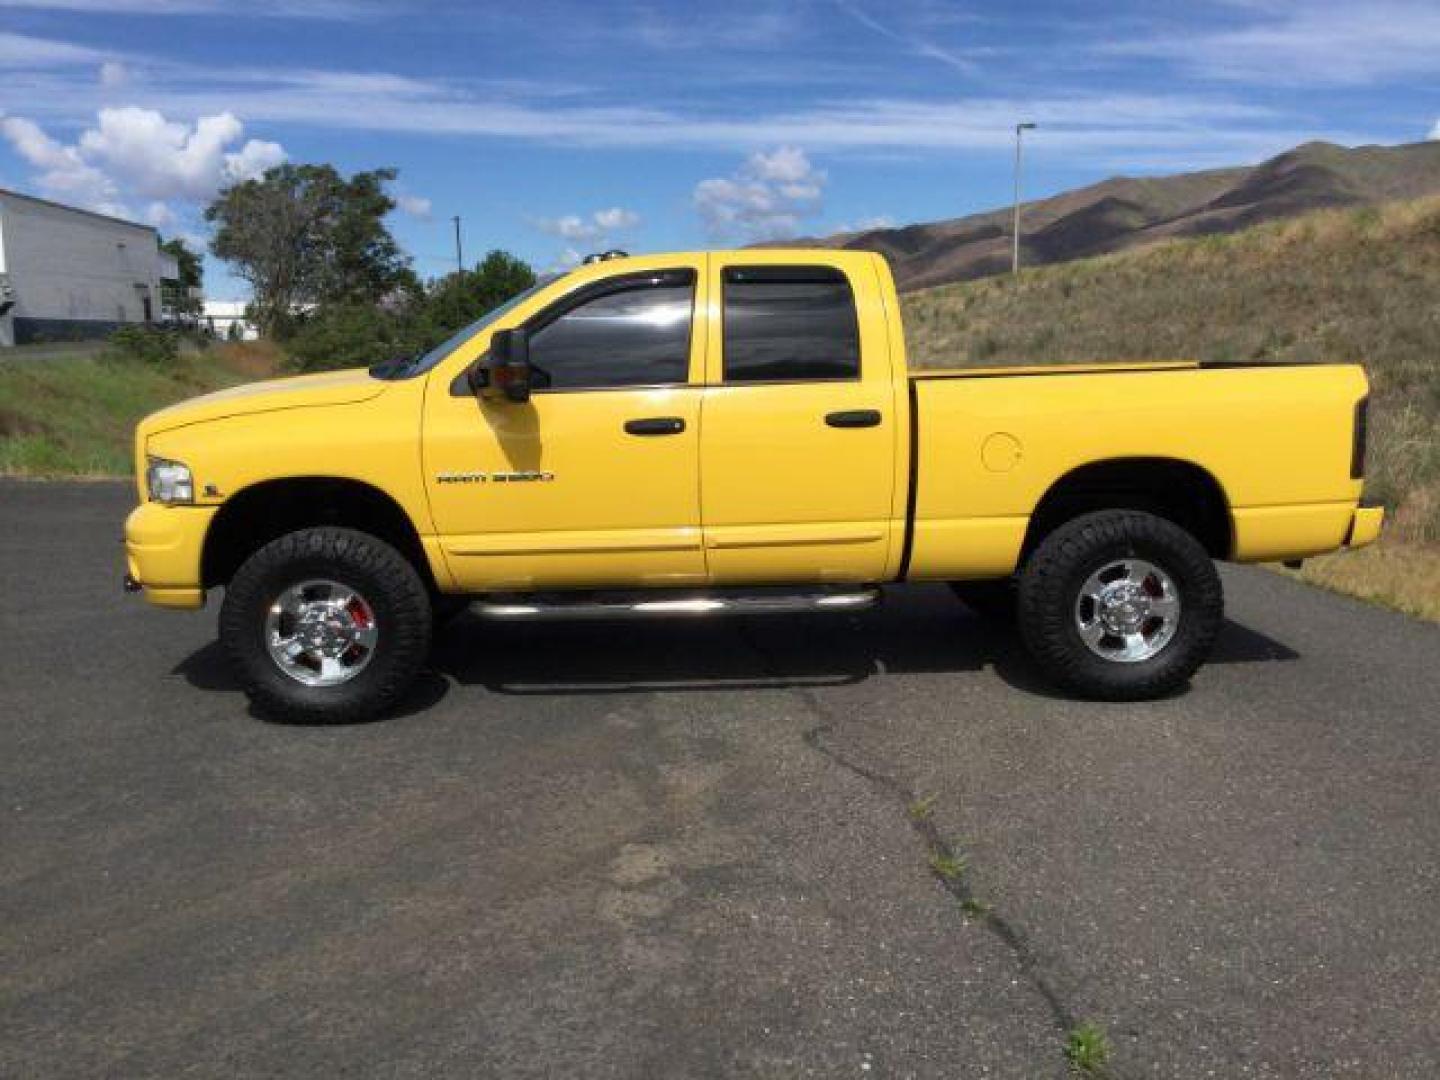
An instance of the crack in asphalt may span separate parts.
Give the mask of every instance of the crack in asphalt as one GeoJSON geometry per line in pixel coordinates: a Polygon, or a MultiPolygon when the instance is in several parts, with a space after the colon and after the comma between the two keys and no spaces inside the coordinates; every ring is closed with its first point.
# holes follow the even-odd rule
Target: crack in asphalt
{"type": "MultiPolygon", "coordinates": [[[[918,818],[908,811],[918,798],[914,792],[896,778],[859,763],[825,742],[825,737],[833,731],[833,724],[827,720],[807,730],[802,737],[807,745],[839,766],[875,785],[898,803],[912,829],[924,842],[927,852],[945,859],[955,859],[955,849],[944,838],[931,817],[918,818]]],[[[1068,1035],[1078,1022],[1074,1012],[1044,974],[1026,936],[1002,915],[991,909],[966,916],[983,926],[998,938],[1012,954],[1025,980],[1044,1002],[1056,1026],[1063,1035],[1068,1035]]],[[[963,875],[950,877],[932,869],[930,874],[963,908],[979,902],[963,875]]]]}
{"type": "MultiPolygon", "coordinates": [[[[808,688],[793,686],[786,688],[818,722],[804,732],[801,738],[809,747],[839,767],[867,782],[897,803],[914,833],[923,841],[928,855],[952,861],[957,856],[954,847],[946,840],[930,816],[918,816],[910,811],[920,796],[901,779],[852,758],[825,740],[836,729],[833,717],[826,705],[808,688]]],[[[1046,976],[1026,934],[988,904],[978,911],[972,906],[980,903],[963,875],[947,876],[932,867],[931,874],[969,917],[993,934],[1007,948],[1027,985],[1043,1001],[1063,1041],[1079,1023],[1078,1016],[1055,985],[1046,976]]],[[[743,624],[739,635],[775,675],[781,674],[768,651],[743,624]]],[[[1122,1080],[1112,1064],[1096,1075],[1112,1080],[1122,1080]]]]}

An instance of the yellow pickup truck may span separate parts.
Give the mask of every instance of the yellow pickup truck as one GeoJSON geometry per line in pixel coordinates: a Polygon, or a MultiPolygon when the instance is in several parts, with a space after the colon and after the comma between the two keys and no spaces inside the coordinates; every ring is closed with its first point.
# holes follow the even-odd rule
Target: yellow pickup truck
{"type": "Polygon", "coordinates": [[[1176,689],[1202,664],[1222,622],[1222,587],[1213,560],[1288,561],[1375,539],[1383,511],[1362,506],[1367,379],[1359,366],[1245,366],[1182,362],[909,371],[899,305],[887,263],[876,254],[822,250],[747,250],[600,259],[515,297],[423,356],[391,364],[246,386],[195,399],[146,417],[135,434],[140,505],[126,521],[127,585],[162,607],[199,609],[211,588],[225,588],[218,633],[246,691],[261,711],[298,720],[351,720],[388,710],[424,665],[436,623],[466,608],[494,621],[856,611],[877,602],[882,583],[948,581],[977,610],[1014,616],[1029,652],[1052,681],[1075,694],[1118,701],[1150,698],[1176,689]]]}

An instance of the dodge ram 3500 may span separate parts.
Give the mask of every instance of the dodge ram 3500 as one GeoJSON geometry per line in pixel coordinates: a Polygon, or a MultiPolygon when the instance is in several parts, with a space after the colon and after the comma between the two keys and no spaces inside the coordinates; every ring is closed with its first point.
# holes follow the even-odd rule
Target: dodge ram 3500
{"type": "Polygon", "coordinates": [[[1175,362],[909,371],[899,305],[887,263],[876,254],[822,250],[748,250],[611,258],[535,286],[414,360],[238,387],[164,409],[138,425],[134,454],[141,504],[126,521],[127,585],[162,607],[199,609],[210,589],[224,588],[218,634],[244,688],[262,712],[306,720],[355,719],[387,711],[423,666],[437,621],[467,607],[494,621],[856,611],[876,602],[882,583],[947,581],[977,610],[1013,615],[1029,652],[1052,681],[1076,695],[1127,701],[1165,694],[1186,681],[1206,657],[1222,622],[1222,586],[1213,561],[1287,561],[1376,539],[1383,511],[1362,505],[1367,379],[1358,365],[1258,366],[1175,362]]]}

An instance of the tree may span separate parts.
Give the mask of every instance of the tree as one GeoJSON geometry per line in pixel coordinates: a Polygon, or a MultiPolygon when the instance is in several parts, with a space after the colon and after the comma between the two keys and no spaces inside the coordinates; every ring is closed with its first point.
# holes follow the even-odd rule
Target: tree
{"type": "Polygon", "coordinates": [[[409,263],[383,221],[396,204],[385,187],[397,176],[393,168],[357,173],[347,180],[330,165],[285,165],[269,169],[261,178],[244,181],[222,190],[205,212],[206,220],[217,227],[210,249],[217,257],[233,264],[238,274],[251,285],[253,316],[263,335],[287,337],[303,309],[324,304],[374,304],[394,294],[417,291],[417,283],[409,263]]]}
{"type": "Polygon", "coordinates": [[[178,316],[198,317],[202,312],[203,307],[199,291],[203,286],[203,263],[200,255],[192,251],[179,237],[159,243],[160,250],[174,257],[178,267],[178,293],[171,298],[171,306],[178,316]]]}
{"type": "Polygon", "coordinates": [[[433,346],[483,314],[533,285],[536,276],[529,265],[506,251],[491,250],[474,271],[458,271],[431,283],[426,291],[420,320],[424,326],[424,335],[433,346]]]}
{"type": "Polygon", "coordinates": [[[492,250],[474,271],[461,271],[430,283],[425,290],[408,295],[403,304],[325,302],[310,310],[296,326],[286,345],[296,368],[305,371],[368,365],[383,361],[419,355],[534,283],[536,277],[528,264],[505,252],[492,250]]]}

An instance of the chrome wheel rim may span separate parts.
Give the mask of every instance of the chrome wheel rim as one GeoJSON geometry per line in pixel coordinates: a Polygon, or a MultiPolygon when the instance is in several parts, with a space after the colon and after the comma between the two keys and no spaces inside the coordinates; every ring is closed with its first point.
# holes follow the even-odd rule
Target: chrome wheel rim
{"type": "Polygon", "coordinates": [[[356,677],[372,660],[378,640],[378,629],[372,605],[354,588],[326,579],[307,579],[288,588],[277,597],[268,610],[264,632],[269,657],[285,675],[307,686],[322,687],[340,685],[356,677]]]}
{"type": "Polygon", "coordinates": [[[1173,638],[1179,626],[1181,607],[1179,592],[1172,578],[1160,567],[1142,559],[1125,558],[1108,561],[1089,576],[1080,590],[1074,609],[1075,624],[1081,638],[1092,653],[1109,661],[1132,663],[1148,660],[1160,653],[1173,638]]]}

